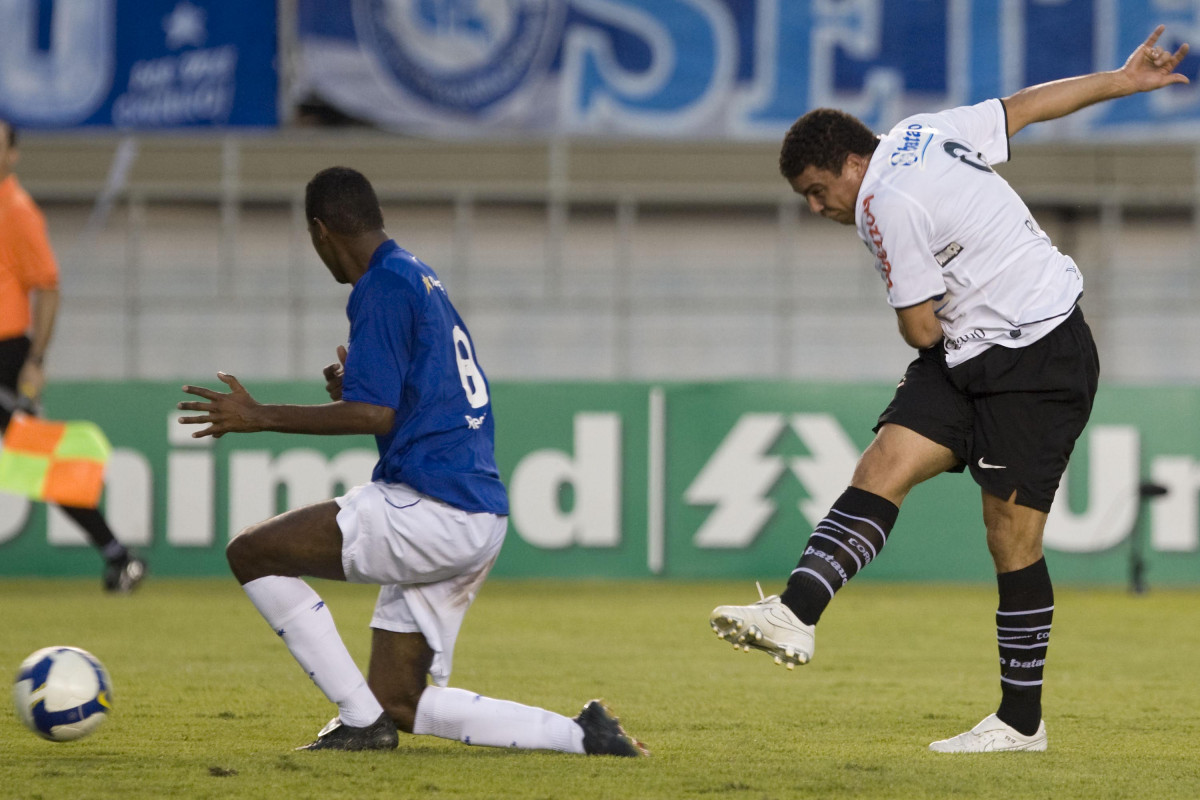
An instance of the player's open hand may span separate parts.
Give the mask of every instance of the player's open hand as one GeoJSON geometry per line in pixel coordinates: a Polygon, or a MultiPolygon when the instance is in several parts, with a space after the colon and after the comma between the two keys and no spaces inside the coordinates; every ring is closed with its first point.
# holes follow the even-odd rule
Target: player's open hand
{"type": "Polygon", "coordinates": [[[262,429],[255,421],[255,412],[260,406],[233,375],[217,372],[218,378],[231,389],[230,393],[222,393],[202,387],[187,385],[181,387],[185,393],[204,398],[209,402],[185,401],[178,403],[177,408],[181,410],[202,412],[201,416],[179,417],[180,424],[209,424],[205,429],[192,433],[193,439],[208,436],[219,438],[228,432],[254,432],[262,429]]]}
{"type": "Polygon", "coordinates": [[[332,400],[337,401],[342,400],[342,384],[344,373],[344,367],[347,356],[347,350],[345,346],[339,345],[337,349],[338,362],[332,363],[324,368],[323,373],[326,380],[326,390],[332,400]]]}
{"type": "Polygon", "coordinates": [[[1173,53],[1158,46],[1157,41],[1165,30],[1165,26],[1159,25],[1150,35],[1130,56],[1121,70],[1132,83],[1136,91],[1142,92],[1155,90],[1176,83],[1186,84],[1190,82],[1186,76],[1174,71],[1189,51],[1189,45],[1185,42],[1173,53]]]}

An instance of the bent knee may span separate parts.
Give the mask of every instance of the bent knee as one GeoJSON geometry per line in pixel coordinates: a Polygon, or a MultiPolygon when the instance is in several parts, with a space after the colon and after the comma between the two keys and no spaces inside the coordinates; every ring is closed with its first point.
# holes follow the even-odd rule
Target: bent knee
{"type": "Polygon", "coordinates": [[[225,550],[226,560],[234,574],[239,574],[256,561],[256,546],[253,534],[256,526],[251,526],[242,530],[227,543],[225,550]]]}
{"type": "Polygon", "coordinates": [[[949,449],[909,429],[893,424],[885,424],[858,460],[852,478],[852,485],[883,497],[899,506],[913,487],[957,465],[958,461],[949,449]]]}

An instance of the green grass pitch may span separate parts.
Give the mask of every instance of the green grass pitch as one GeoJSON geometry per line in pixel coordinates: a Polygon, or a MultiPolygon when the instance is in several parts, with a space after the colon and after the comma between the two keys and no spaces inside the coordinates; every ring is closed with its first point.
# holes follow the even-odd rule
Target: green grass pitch
{"type": "MultiPolygon", "coordinates": [[[[25,798],[514,798],[518,799],[833,798],[1074,798],[1200,798],[1200,590],[1161,590],[1137,598],[1119,590],[1059,589],[1044,703],[1050,739],[1049,752],[964,756],[929,753],[927,742],[961,732],[995,709],[998,693],[992,587],[916,585],[860,581],[840,595],[822,620],[815,661],[790,673],[756,651],[744,655],[712,636],[706,616],[715,604],[755,600],[754,586],[743,583],[492,581],[465,620],[451,685],[572,715],[591,697],[604,697],[654,755],[644,760],[597,758],[470,747],[429,737],[402,736],[398,751],[386,753],[296,753],[291,749],[310,740],[334,712],[230,580],[154,580],[153,575],[134,597],[104,597],[95,581],[0,581],[0,663],[12,675],[25,655],[43,646],[65,644],[88,648],[105,662],[114,680],[115,712],[97,734],[80,742],[55,744],[29,734],[10,711],[0,722],[0,797],[25,798]]],[[[365,665],[373,588],[316,581],[356,659],[365,665]]]]}

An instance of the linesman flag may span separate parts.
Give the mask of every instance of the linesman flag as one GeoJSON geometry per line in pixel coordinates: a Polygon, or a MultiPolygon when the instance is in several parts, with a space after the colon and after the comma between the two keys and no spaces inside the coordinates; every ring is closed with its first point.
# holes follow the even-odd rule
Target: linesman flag
{"type": "Polygon", "coordinates": [[[112,448],[101,429],[90,421],[51,421],[16,412],[4,433],[0,456],[0,491],[22,495],[32,499],[66,506],[96,508],[102,493],[105,468],[112,448]]]}

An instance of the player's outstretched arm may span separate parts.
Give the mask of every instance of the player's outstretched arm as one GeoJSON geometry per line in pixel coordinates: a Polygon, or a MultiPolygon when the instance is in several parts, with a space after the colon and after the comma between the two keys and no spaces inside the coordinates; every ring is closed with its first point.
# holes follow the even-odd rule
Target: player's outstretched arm
{"type": "Polygon", "coordinates": [[[1190,49],[1186,42],[1173,54],[1158,47],[1157,41],[1166,28],[1161,24],[1150,35],[1130,56],[1120,69],[1070,78],[1029,87],[1003,99],[1007,111],[1008,133],[1010,137],[1029,124],[1059,118],[1096,103],[1140,92],[1152,91],[1177,83],[1190,83],[1187,77],[1174,71],[1190,49]]]}
{"type": "Polygon", "coordinates": [[[180,424],[208,424],[207,428],[194,432],[192,438],[208,436],[219,438],[227,433],[266,431],[326,435],[353,434],[387,434],[394,421],[394,409],[365,403],[341,401],[318,405],[261,404],[252,397],[234,376],[218,372],[218,378],[230,388],[231,392],[223,393],[202,387],[185,385],[182,391],[202,398],[206,401],[181,401],[176,407],[181,410],[201,412],[199,416],[179,417],[180,424]]]}

